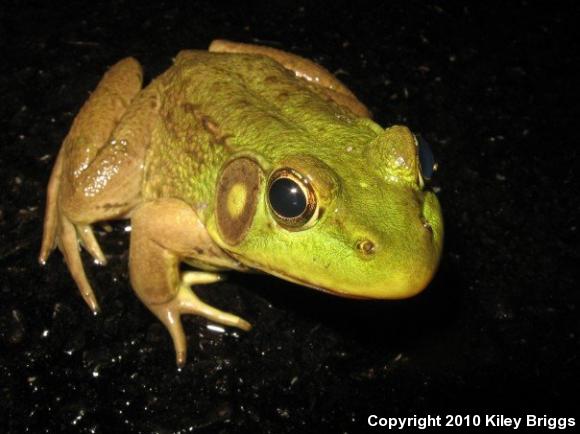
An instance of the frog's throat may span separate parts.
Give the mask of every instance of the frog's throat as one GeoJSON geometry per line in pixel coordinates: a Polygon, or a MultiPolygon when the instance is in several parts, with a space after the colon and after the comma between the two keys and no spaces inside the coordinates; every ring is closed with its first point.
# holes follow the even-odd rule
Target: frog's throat
{"type": "Polygon", "coordinates": [[[374,297],[368,297],[341,292],[330,288],[323,287],[319,285],[316,285],[306,280],[292,276],[280,270],[273,268],[263,269],[261,265],[257,263],[255,263],[232,252],[228,252],[234,259],[247,266],[254,269],[259,270],[267,274],[273,275],[282,279],[296,284],[314,289],[318,291],[345,298],[356,299],[369,299],[374,297]]]}

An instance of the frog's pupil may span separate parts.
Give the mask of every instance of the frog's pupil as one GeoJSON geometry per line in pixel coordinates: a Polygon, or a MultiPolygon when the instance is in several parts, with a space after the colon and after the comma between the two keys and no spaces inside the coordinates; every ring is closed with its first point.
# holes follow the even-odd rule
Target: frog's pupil
{"type": "Polygon", "coordinates": [[[305,211],[307,204],[307,200],[305,194],[297,183],[291,179],[287,178],[280,178],[272,183],[269,192],[269,199],[271,206],[276,213],[281,216],[287,218],[292,218],[300,216],[305,211]]]}
{"type": "Polygon", "coordinates": [[[417,136],[418,150],[419,158],[421,169],[421,174],[424,179],[428,180],[432,178],[434,173],[436,162],[430,146],[427,141],[420,136],[417,136]]]}

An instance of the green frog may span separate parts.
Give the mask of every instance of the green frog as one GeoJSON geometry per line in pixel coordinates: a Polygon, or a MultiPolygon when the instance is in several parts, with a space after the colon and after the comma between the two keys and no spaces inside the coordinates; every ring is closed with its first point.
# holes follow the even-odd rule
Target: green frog
{"type": "Polygon", "coordinates": [[[84,300],[95,313],[100,307],[85,273],[79,250],[79,244],[101,265],[107,262],[91,227],[95,222],[118,219],[131,219],[129,263],[131,284],[138,297],[167,328],[174,343],[177,365],[182,366],[186,359],[186,339],[179,316],[186,314],[200,315],[218,323],[247,330],[252,326],[242,318],[207,305],[194,294],[192,286],[218,282],[226,270],[258,271],[336,295],[355,298],[398,299],[413,296],[425,288],[437,269],[442,250],[443,226],[439,202],[428,186],[434,165],[426,144],[405,126],[382,127],[372,121],[370,112],[345,85],[320,65],[291,53],[268,47],[217,40],[212,42],[208,51],[181,51],[170,68],[143,88],[141,67],[135,59],[125,58],[109,69],[76,117],[56,159],[48,187],[44,231],[39,261],[43,265],[54,248],[59,247],[84,300]],[[180,263],[193,266],[181,271],[180,263]]]}

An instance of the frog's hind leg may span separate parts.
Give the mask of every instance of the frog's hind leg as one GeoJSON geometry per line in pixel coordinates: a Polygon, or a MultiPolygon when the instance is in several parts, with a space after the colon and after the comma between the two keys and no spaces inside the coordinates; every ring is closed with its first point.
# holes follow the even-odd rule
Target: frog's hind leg
{"type": "Polygon", "coordinates": [[[210,253],[219,249],[213,242],[192,208],[184,202],[176,199],[159,199],[141,205],[132,213],[132,224],[129,265],[132,286],[141,300],[163,323],[170,333],[174,344],[177,364],[182,367],[186,359],[186,339],[180,319],[181,314],[196,314],[222,324],[249,330],[251,326],[248,322],[232,314],[221,311],[201,301],[192,291],[190,287],[197,284],[208,284],[221,280],[218,273],[197,271],[180,273],[179,264],[183,258],[194,256],[200,252],[210,253]]]}
{"type": "MultiPolygon", "coordinates": [[[[78,248],[79,241],[98,263],[105,263],[106,259],[100,248],[91,228],[90,224],[96,221],[107,219],[108,215],[94,206],[95,196],[100,192],[95,187],[100,185],[105,196],[106,192],[103,183],[109,175],[94,164],[104,158],[111,160],[110,144],[109,139],[123,116],[127,114],[127,108],[141,89],[142,79],[141,67],[135,59],[127,58],[114,65],[105,75],[78,114],[60,150],[48,185],[43,237],[39,260],[43,265],[56,245],[62,251],[72,276],[77,284],[84,299],[93,311],[99,310],[96,299],[85,274],[78,248]],[[89,178],[100,169],[100,184],[91,183],[89,178]]],[[[121,159],[122,155],[117,155],[117,159],[121,159]]]]}
{"type": "Polygon", "coordinates": [[[336,103],[348,109],[357,116],[370,118],[371,114],[367,107],[355,96],[353,92],[325,68],[307,59],[285,51],[265,46],[233,42],[225,40],[213,40],[209,47],[209,52],[230,53],[259,54],[270,58],[274,60],[290,71],[294,72],[296,76],[302,78],[319,86],[323,92],[336,103]]]}

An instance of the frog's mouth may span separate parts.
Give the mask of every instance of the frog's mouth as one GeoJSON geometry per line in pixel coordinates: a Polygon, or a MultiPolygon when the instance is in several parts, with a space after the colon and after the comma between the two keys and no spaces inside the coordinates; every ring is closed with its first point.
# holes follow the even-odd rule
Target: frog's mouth
{"type": "Polygon", "coordinates": [[[374,297],[365,297],[365,296],[342,292],[332,289],[316,285],[306,280],[292,276],[284,272],[274,268],[262,269],[261,265],[248,260],[232,252],[229,252],[236,260],[251,268],[256,269],[268,274],[273,275],[281,279],[303,286],[322,292],[336,296],[352,299],[369,299],[374,297]]]}

